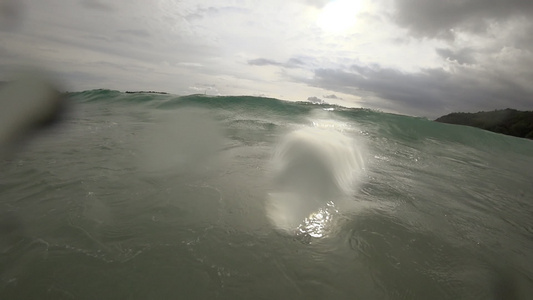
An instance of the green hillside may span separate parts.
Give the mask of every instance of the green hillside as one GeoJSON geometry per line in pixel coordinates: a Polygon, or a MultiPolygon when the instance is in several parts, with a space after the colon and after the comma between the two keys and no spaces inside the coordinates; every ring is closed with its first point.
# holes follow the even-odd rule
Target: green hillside
{"type": "Polygon", "coordinates": [[[507,108],[508,109],[498,110],[488,112],[468,113],[452,113],[438,118],[434,121],[445,123],[470,126],[487,130],[498,133],[524,138],[533,139],[533,111],[520,111],[507,108]]]}

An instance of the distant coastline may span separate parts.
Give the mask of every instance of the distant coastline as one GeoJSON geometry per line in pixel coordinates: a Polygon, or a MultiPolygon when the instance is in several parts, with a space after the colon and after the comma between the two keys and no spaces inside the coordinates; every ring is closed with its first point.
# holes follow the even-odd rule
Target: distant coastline
{"type": "Polygon", "coordinates": [[[140,94],[144,93],[155,94],[169,94],[166,92],[150,91],[127,91],[124,93],[131,94],[140,94]]]}
{"type": "Polygon", "coordinates": [[[530,139],[533,139],[533,111],[520,111],[508,108],[506,109],[486,112],[468,113],[453,113],[440,117],[435,120],[437,122],[475,127],[494,132],[512,136],[530,139]]]}

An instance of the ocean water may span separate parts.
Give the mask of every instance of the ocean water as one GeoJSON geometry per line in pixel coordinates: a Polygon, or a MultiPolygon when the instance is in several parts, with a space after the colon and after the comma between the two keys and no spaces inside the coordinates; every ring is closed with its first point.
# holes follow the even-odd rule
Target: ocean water
{"type": "Polygon", "coordinates": [[[533,142],[467,127],[437,123],[430,120],[322,104],[284,102],[276,99],[249,97],[178,96],[153,94],[127,94],[107,89],[68,94],[72,109],[60,126],[29,139],[20,152],[0,159],[0,299],[533,299],[533,142]]]}

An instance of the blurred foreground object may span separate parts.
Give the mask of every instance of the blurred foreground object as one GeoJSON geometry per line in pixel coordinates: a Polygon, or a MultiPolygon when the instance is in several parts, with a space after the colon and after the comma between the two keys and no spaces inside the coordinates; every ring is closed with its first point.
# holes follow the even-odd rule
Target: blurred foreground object
{"type": "Polygon", "coordinates": [[[57,89],[47,81],[40,77],[35,77],[28,76],[15,81],[2,83],[0,86],[0,156],[24,139],[24,137],[38,129],[44,128],[58,121],[65,107],[65,101],[57,89]]]}

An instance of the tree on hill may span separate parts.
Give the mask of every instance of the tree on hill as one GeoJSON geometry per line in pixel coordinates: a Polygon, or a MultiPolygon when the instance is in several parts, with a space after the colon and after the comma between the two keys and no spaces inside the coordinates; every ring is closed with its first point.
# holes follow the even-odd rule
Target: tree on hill
{"type": "Polygon", "coordinates": [[[441,117],[435,120],[438,122],[476,127],[498,133],[524,138],[533,139],[533,111],[519,111],[514,109],[506,108],[508,109],[498,110],[488,112],[468,113],[452,113],[441,117]]]}

